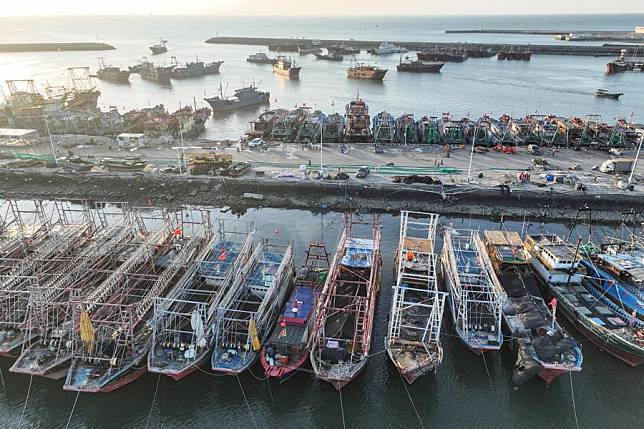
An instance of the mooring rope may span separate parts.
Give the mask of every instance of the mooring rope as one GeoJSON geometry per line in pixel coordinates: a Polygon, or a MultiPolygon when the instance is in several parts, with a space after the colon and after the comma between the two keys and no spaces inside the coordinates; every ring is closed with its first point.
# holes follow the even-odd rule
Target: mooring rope
{"type": "Polygon", "coordinates": [[[409,399],[413,409],[417,417],[419,422],[422,429],[425,427],[418,411],[415,405],[410,393],[408,389],[405,381],[402,376],[402,374],[398,371],[397,371],[400,377],[401,381],[409,399]]]}
{"type": "Polygon", "coordinates": [[[65,429],[68,429],[70,425],[75,409],[76,405],[80,395],[80,389],[77,393],[75,400],[66,424],[65,429]]]}
{"type": "Polygon", "coordinates": [[[157,382],[156,385],[153,397],[153,399],[148,416],[146,420],[146,426],[144,427],[148,428],[150,423],[152,414],[156,400],[158,390],[161,377],[161,374],[158,374],[157,382]]]}
{"type": "Polygon", "coordinates": [[[272,391],[270,384],[270,377],[267,376],[266,379],[269,392],[270,398],[271,398],[272,406],[275,407],[275,404],[273,396],[272,391]]]}
{"type": "Polygon", "coordinates": [[[30,391],[32,386],[33,377],[32,373],[30,376],[28,389],[23,408],[20,418],[18,427],[21,427],[24,416],[27,406],[28,400],[30,395],[30,391]]]}
{"type": "Polygon", "coordinates": [[[573,386],[572,375],[572,371],[569,371],[570,381],[571,393],[573,409],[576,427],[578,429],[579,429],[579,423],[577,415],[576,406],[575,402],[573,386]]]}
{"type": "Polygon", "coordinates": [[[258,428],[258,426],[255,418],[253,414],[246,395],[242,384],[238,374],[235,374],[236,378],[240,387],[240,389],[244,398],[244,400],[248,409],[253,422],[255,428],[258,428]]]}
{"type": "Polygon", "coordinates": [[[481,355],[483,359],[489,383],[492,388],[493,388],[493,384],[491,378],[491,377],[487,364],[485,357],[485,353],[482,349],[481,351],[481,355]]]}
{"type": "Polygon", "coordinates": [[[6,387],[6,386],[2,370],[0,368],[0,380],[2,384],[3,391],[6,397],[7,394],[6,387]]]}
{"type": "Polygon", "coordinates": [[[343,405],[342,394],[342,388],[338,389],[340,402],[341,409],[342,425],[343,429],[346,429],[345,416],[343,405]]]}

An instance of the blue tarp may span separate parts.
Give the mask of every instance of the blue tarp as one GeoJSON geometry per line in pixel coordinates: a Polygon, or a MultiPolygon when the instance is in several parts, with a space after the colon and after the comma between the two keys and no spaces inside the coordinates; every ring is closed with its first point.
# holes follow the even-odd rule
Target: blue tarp
{"type": "Polygon", "coordinates": [[[229,241],[224,241],[222,242],[218,242],[213,246],[213,250],[209,258],[201,263],[199,270],[200,274],[205,277],[222,277],[224,276],[239,254],[240,243],[229,241]]]}
{"type": "Polygon", "coordinates": [[[350,238],[347,243],[345,254],[342,259],[342,264],[349,267],[364,268],[371,267],[373,264],[373,260],[374,244],[373,240],[367,239],[350,238]]]}

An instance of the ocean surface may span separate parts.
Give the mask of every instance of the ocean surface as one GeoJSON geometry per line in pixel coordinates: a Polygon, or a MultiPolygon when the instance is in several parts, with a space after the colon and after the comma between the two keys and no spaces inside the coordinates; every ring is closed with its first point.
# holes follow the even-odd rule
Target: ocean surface
{"type": "MultiPolygon", "coordinates": [[[[436,374],[423,377],[407,387],[383,350],[392,293],[394,264],[393,259],[399,236],[399,216],[383,215],[382,220],[382,281],[378,297],[370,359],[364,371],[339,394],[329,383],[317,381],[307,368],[282,385],[266,382],[259,364],[240,377],[243,393],[235,377],[214,375],[207,367],[178,382],[149,373],[124,388],[108,394],[80,394],[75,406],[76,393],[62,391],[62,382],[43,379],[29,377],[7,372],[12,359],[1,358],[0,422],[2,427],[23,427],[64,428],[71,414],[70,428],[137,428],[150,427],[173,428],[252,428],[257,421],[257,427],[290,428],[342,428],[344,422],[347,428],[420,428],[415,406],[424,427],[477,428],[576,428],[575,414],[581,428],[634,428],[642,418],[641,400],[644,386],[642,369],[630,368],[595,347],[564,322],[566,329],[583,345],[584,367],[582,373],[561,376],[549,387],[536,378],[514,391],[510,380],[516,355],[507,347],[482,359],[465,349],[456,338],[447,310],[444,316],[441,340],[444,347],[444,359],[436,374]]],[[[212,217],[237,217],[255,222],[258,236],[294,240],[297,267],[302,264],[308,241],[317,240],[325,241],[329,251],[334,251],[343,226],[341,213],[269,209],[255,209],[236,214],[227,209],[213,211],[212,217]]],[[[439,231],[445,226],[485,230],[503,228],[528,232],[556,232],[575,241],[580,237],[587,241],[589,232],[585,226],[578,226],[570,233],[570,226],[552,223],[528,223],[470,218],[440,217],[439,231]]],[[[594,234],[612,234],[612,228],[593,228],[594,234]]],[[[437,237],[437,251],[442,247],[440,232],[437,237]]]]}
{"type": "MultiPolygon", "coordinates": [[[[213,36],[242,36],[340,38],[365,40],[507,42],[539,44],[568,43],[554,40],[552,36],[482,34],[444,34],[445,29],[512,28],[571,30],[630,30],[644,22],[644,14],[627,15],[487,16],[304,18],[288,18],[164,16],[0,18],[0,42],[105,42],[117,47],[114,51],[0,54],[0,81],[11,79],[35,79],[39,87],[68,84],[67,67],[89,66],[94,73],[97,68],[97,57],[102,56],[106,63],[124,68],[147,56],[159,64],[169,64],[174,55],[181,63],[198,57],[204,61],[223,60],[221,74],[174,82],[171,88],[163,88],[132,75],[130,85],[119,85],[96,80],[96,84],[102,93],[98,104],[105,109],[115,105],[120,111],[163,104],[173,111],[186,104],[206,105],[202,97],[217,95],[221,84],[226,95],[232,95],[234,89],[253,82],[270,91],[272,108],[292,108],[297,105],[307,105],[327,112],[344,111],[344,105],[358,94],[370,105],[372,115],[385,109],[396,116],[406,112],[420,117],[450,112],[457,117],[507,113],[518,116],[534,113],[568,115],[600,114],[604,121],[611,123],[620,117],[644,122],[644,74],[626,73],[609,76],[604,74],[607,58],[534,55],[530,62],[498,61],[494,58],[469,60],[459,64],[447,63],[440,74],[413,74],[396,72],[399,55],[374,57],[364,52],[356,59],[374,62],[390,70],[382,83],[346,79],[350,58],[341,63],[317,61],[313,55],[292,54],[302,69],[301,78],[296,81],[273,75],[271,66],[250,64],[245,61],[249,54],[267,49],[260,46],[210,45],[203,42],[213,36]],[[593,93],[598,87],[625,93],[619,101],[596,98],[593,93]],[[148,47],[162,37],[167,39],[169,52],[151,57],[148,47]]],[[[259,108],[217,117],[207,122],[207,138],[239,138],[261,112],[259,108]]]]}

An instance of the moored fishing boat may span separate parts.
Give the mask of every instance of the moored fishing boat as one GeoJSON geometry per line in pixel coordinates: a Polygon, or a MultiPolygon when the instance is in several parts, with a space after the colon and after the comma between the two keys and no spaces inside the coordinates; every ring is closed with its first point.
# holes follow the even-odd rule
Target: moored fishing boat
{"type": "Polygon", "coordinates": [[[188,62],[184,65],[180,65],[177,61],[176,57],[172,57],[172,64],[175,67],[170,70],[170,77],[176,79],[180,79],[204,76],[214,74],[218,74],[223,61],[204,62],[199,60],[198,56],[194,62],[188,62]]]}
{"type": "Polygon", "coordinates": [[[453,323],[459,338],[468,349],[477,354],[500,349],[504,339],[501,328],[502,307],[505,297],[503,293],[496,287],[492,277],[493,268],[477,231],[469,230],[459,230],[449,227],[445,230],[443,250],[441,257],[442,274],[449,292],[449,301],[453,323]]]}
{"type": "Polygon", "coordinates": [[[96,75],[98,79],[109,81],[116,83],[126,84],[129,83],[129,77],[132,71],[126,70],[122,70],[118,67],[114,66],[106,66],[103,58],[98,58],[98,69],[96,75]]]}
{"type": "Polygon", "coordinates": [[[167,297],[157,297],[154,303],[153,332],[152,347],[148,357],[148,371],[161,374],[179,380],[197,370],[209,357],[214,338],[212,329],[217,307],[250,257],[252,250],[253,225],[245,222],[219,219],[217,225],[215,235],[195,262],[167,297]]]}
{"type": "MultiPolygon", "coordinates": [[[[99,287],[81,299],[72,301],[73,315],[73,350],[71,363],[63,386],[64,390],[95,393],[100,392],[109,392],[128,384],[142,375],[147,370],[146,357],[151,345],[152,331],[150,327],[154,298],[165,295],[173,284],[178,281],[206,243],[210,234],[210,229],[195,221],[188,222],[176,216],[169,217],[153,214],[152,225],[158,226],[161,219],[165,218],[160,229],[150,234],[146,242],[135,251],[128,261],[115,270],[99,287]]],[[[206,220],[208,215],[202,215],[202,223],[206,220]]]]}
{"type": "Polygon", "coordinates": [[[256,53],[250,54],[246,61],[251,63],[260,64],[274,64],[275,60],[275,58],[270,58],[266,53],[262,52],[258,52],[256,53]]]}
{"type": "Polygon", "coordinates": [[[344,58],[342,54],[337,52],[338,51],[329,50],[326,54],[318,53],[314,53],[316,59],[321,60],[335,61],[340,62],[344,60],[344,58]]]}
{"type": "Polygon", "coordinates": [[[402,211],[399,242],[396,254],[396,276],[385,346],[390,359],[407,382],[412,383],[419,377],[431,371],[435,371],[442,361],[443,350],[440,338],[441,325],[445,301],[447,293],[438,291],[436,272],[436,256],[434,252],[434,244],[438,215],[427,213],[402,211]]]}
{"type": "Polygon", "coordinates": [[[313,370],[317,378],[330,382],[337,390],[341,389],[358,375],[366,365],[370,352],[374,314],[379,286],[381,265],[380,250],[381,233],[379,216],[374,214],[371,223],[356,221],[347,213],[343,231],[329,271],[316,311],[315,327],[310,355],[313,370]],[[369,238],[358,238],[355,229],[365,225],[372,227],[369,238]]]}
{"type": "Polygon", "coordinates": [[[644,279],[644,249],[640,246],[623,243],[617,246],[612,245],[591,253],[587,259],[583,259],[581,263],[588,273],[579,285],[584,289],[574,288],[566,290],[567,297],[579,304],[575,308],[575,326],[598,347],[606,351],[620,360],[632,366],[641,365],[644,361],[644,305],[642,300],[644,279]]]}
{"type": "Polygon", "coordinates": [[[426,62],[419,60],[412,60],[405,62],[403,62],[401,57],[399,64],[397,66],[397,70],[400,72],[432,73],[439,73],[445,64],[441,62],[426,62]]]}
{"type": "Polygon", "coordinates": [[[166,47],[167,40],[161,38],[159,43],[149,46],[149,48],[154,56],[155,55],[156,55],[164,53],[168,51],[167,46],[166,47]]]}
{"type": "Polygon", "coordinates": [[[270,93],[266,91],[260,91],[256,85],[252,84],[252,85],[234,90],[234,96],[230,97],[224,96],[223,89],[221,85],[219,89],[220,95],[215,97],[203,98],[210,106],[212,108],[213,114],[217,113],[234,111],[249,107],[252,107],[266,104],[270,104],[270,93]]]}
{"type": "Polygon", "coordinates": [[[352,78],[369,80],[378,81],[382,81],[387,73],[387,69],[382,69],[370,64],[356,62],[347,69],[347,77],[352,78]]]}
{"type": "Polygon", "coordinates": [[[229,375],[236,375],[248,369],[256,360],[263,344],[268,337],[292,284],[293,276],[293,252],[291,243],[277,240],[262,239],[255,249],[250,259],[218,306],[213,328],[214,336],[214,346],[211,358],[211,366],[214,371],[229,375]]]}
{"type": "Polygon", "coordinates": [[[369,143],[372,139],[372,135],[370,125],[371,121],[369,113],[369,107],[359,96],[355,99],[346,104],[345,109],[346,125],[345,142],[350,143],[369,143]]]}
{"type": "Polygon", "coordinates": [[[45,284],[31,288],[24,336],[26,339],[19,357],[9,371],[55,379],[60,379],[66,375],[72,355],[73,300],[85,296],[99,286],[116,269],[125,262],[132,253],[140,244],[139,239],[140,235],[127,210],[101,210],[101,217],[110,223],[97,232],[93,238],[92,242],[68,271],[45,284]]]}
{"type": "Polygon", "coordinates": [[[583,356],[579,344],[557,323],[541,295],[523,243],[518,233],[503,231],[485,231],[485,242],[495,273],[494,279],[498,284],[497,288],[502,290],[508,297],[503,306],[503,315],[513,347],[518,355],[513,370],[512,381],[515,386],[521,385],[537,375],[549,384],[559,375],[569,372],[579,372],[582,368],[583,356]]]}
{"type": "Polygon", "coordinates": [[[281,383],[295,374],[296,370],[302,366],[308,358],[311,344],[315,307],[328,272],[329,264],[328,254],[323,243],[311,242],[307,251],[305,263],[296,278],[296,285],[281,313],[278,321],[260,354],[260,361],[267,377],[275,378],[281,383]]]}

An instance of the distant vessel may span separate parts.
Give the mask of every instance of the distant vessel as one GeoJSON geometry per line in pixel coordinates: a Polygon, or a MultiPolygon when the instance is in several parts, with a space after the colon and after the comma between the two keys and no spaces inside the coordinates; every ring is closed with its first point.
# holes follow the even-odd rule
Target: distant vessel
{"type": "Polygon", "coordinates": [[[103,58],[98,58],[98,70],[96,75],[98,79],[118,83],[122,83],[124,84],[129,83],[129,77],[131,73],[129,70],[121,70],[120,68],[112,66],[106,66],[103,58]]]}
{"type": "Polygon", "coordinates": [[[291,59],[283,56],[278,56],[273,66],[273,72],[286,77],[293,79],[299,78],[301,67],[295,66],[295,62],[291,59]]]}
{"type": "Polygon", "coordinates": [[[344,58],[342,54],[341,54],[336,51],[329,50],[327,54],[318,53],[314,53],[315,57],[319,60],[338,61],[340,62],[344,60],[344,58]]]}
{"type": "Polygon", "coordinates": [[[161,54],[167,52],[168,50],[166,46],[167,41],[162,38],[159,43],[160,44],[151,45],[149,48],[152,52],[153,55],[161,54]]]}
{"type": "Polygon", "coordinates": [[[259,64],[271,64],[271,65],[275,63],[275,59],[273,58],[268,57],[267,53],[262,52],[258,52],[250,55],[249,56],[246,60],[247,62],[259,64]]]}
{"type": "Polygon", "coordinates": [[[378,48],[374,49],[369,49],[368,52],[374,55],[386,55],[398,53],[404,53],[408,52],[408,49],[394,44],[387,41],[385,41],[380,44],[378,48]]]}
{"type": "Polygon", "coordinates": [[[531,51],[525,50],[511,49],[507,51],[499,51],[497,57],[498,60],[512,60],[529,61],[531,58],[531,51]]]}
{"type": "Polygon", "coordinates": [[[270,103],[270,92],[259,91],[255,85],[252,85],[235,90],[233,97],[224,97],[222,88],[220,84],[220,96],[203,99],[211,106],[213,113],[220,112],[225,112],[237,110],[247,107],[261,105],[270,103]]]}
{"type": "Polygon", "coordinates": [[[397,70],[406,72],[427,73],[436,73],[440,72],[445,63],[429,63],[418,60],[414,60],[403,63],[402,58],[400,62],[397,66],[397,70]]]}
{"type": "Polygon", "coordinates": [[[150,81],[164,85],[171,85],[170,77],[171,78],[172,71],[175,66],[155,66],[151,63],[149,63],[153,65],[148,65],[140,69],[139,74],[141,79],[145,80],[150,81]]]}
{"type": "Polygon", "coordinates": [[[468,58],[462,53],[448,51],[441,49],[430,49],[422,52],[418,52],[417,56],[418,60],[422,61],[433,62],[463,62],[468,58]]]}
{"type": "Polygon", "coordinates": [[[300,55],[306,55],[312,53],[318,53],[322,52],[322,50],[319,46],[315,46],[307,47],[309,46],[298,45],[298,51],[300,55]]]}
{"type": "Polygon", "coordinates": [[[594,92],[597,97],[608,98],[617,100],[621,95],[622,97],[623,93],[611,93],[607,91],[609,90],[603,89],[598,89],[594,92]]]}
{"type": "Polygon", "coordinates": [[[387,73],[387,69],[380,69],[373,65],[362,63],[356,63],[350,67],[347,71],[347,76],[350,78],[364,79],[369,80],[382,81],[387,73]]]}
{"type": "Polygon", "coordinates": [[[360,54],[361,50],[358,48],[347,46],[343,44],[337,44],[335,45],[331,45],[326,49],[330,52],[334,52],[341,55],[355,55],[360,54]]]}
{"type": "Polygon", "coordinates": [[[217,61],[206,63],[197,59],[193,62],[189,62],[182,66],[178,64],[176,57],[172,57],[174,67],[171,71],[171,77],[178,79],[196,77],[219,73],[220,67],[223,61],[217,61]]]}
{"type": "Polygon", "coordinates": [[[145,57],[143,57],[137,64],[133,66],[129,66],[128,69],[129,70],[131,74],[139,74],[142,69],[152,67],[154,66],[154,63],[150,61],[145,57]]]}

